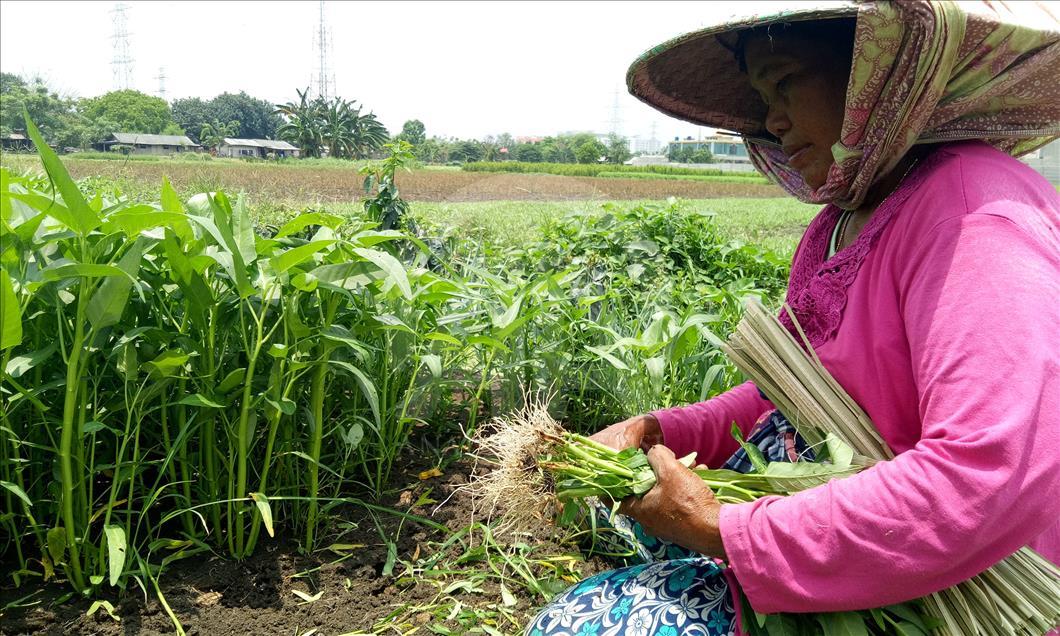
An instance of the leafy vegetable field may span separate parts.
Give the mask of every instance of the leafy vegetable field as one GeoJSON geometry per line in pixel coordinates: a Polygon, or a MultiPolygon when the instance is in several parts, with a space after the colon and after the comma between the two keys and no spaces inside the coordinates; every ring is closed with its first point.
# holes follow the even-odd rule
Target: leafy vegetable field
{"type": "Polygon", "coordinates": [[[152,196],[123,197],[105,180],[72,178],[55,154],[43,150],[44,176],[32,170],[0,168],[0,483],[4,504],[0,525],[2,631],[255,631],[278,632],[511,633],[556,591],[602,564],[583,559],[574,543],[545,529],[524,541],[500,543],[458,489],[471,470],[464,443],[489,417],[521,408],[528,394],[550,393],[552,412],[572,430],[587,432],[647,409],[706,398],[740,379],[709,341],[732,330],[745,297],[778,298],[786,281],[786,258],[727,237],[711,215],[673,200],[654,204],[606,205],[599,213],[559,215],[544,220],[520,241],[483,241],[428,217],[387,230],[351,205],[340,214],[315,209],[269,225],[252,222],[247,197],[210,190],[182,195],[162,176],[152,196]]]}

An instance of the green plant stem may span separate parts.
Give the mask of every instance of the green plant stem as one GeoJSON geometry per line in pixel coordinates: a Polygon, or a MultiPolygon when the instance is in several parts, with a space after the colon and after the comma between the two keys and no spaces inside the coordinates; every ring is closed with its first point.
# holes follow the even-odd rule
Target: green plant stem
{"type": "Polygon", "coordinates": [[[82,351],[84,343],[85,310],[87,302],[87,281],[82,280],[79,285],[79,290],[73,335],[67,365],[63,418],[59,452],[62,501],[62,515],[67,546],[70,578],[75,588],[79,591],[85,588],[79,547],[77,541],[77,527],[73,507],[74,491],[76,483],[73,473],[71,451],[76,430],[76,416],[79,410],[77,401],[80,385],[82,351]]]}
{"type": "MultiPolygon", "coordinates": [[[[270,412],[269,423],[269,428],[258,491],[267,496],[268,480],[276,436],[284,413],[277,406],[273,406],[270,412]]],[[[284,365],[282,359],[276,358],[273,363],[270,378],[270,398],[278,404],[287,397],[291,384],[282,387],[282,378],[284,365]]],[[[255,513],[252,524],[251,531],[246,547],[246,557],[253,553],[260,532],[261,516],[255,513]]]]}
{"type": "Polygon", "coordinates": [[[247,495],[247,459],[252,440],[249,428],[249,419],[253,404],[251,393],[256,366],[264,340],[264,322],[267,311],[268,293],[263,298],[260,314],[255,315],[255,340],[249,356],[243,389],[236,440],[237,446],[237,465],[235,497],[236,501],[235,528],[236,532],[234,557],[241,558],[245,555],[245,524],[242,518],[246,505],[244,501],[247,495]]]}
{"type": "MultiPolygon", "coordinates": [[[[309,455],[312,460],[309,464],[308,510],[305,542],[302,547],[307,553],[313,549],[318,510],[319,476],[319,463],[322,444],[324,423],[323,418],[324,391],[329,367],[329,357],[334,345],[331,341],[321,338],[318,348],[317,366],[314,370],[310,392],[310,409],[312,424],[309,455]]],[[[329,297],[326,302],[323,324],[328,325],[332,324],[339,304],[334,299],[329,297]]]]}
{"type": "MultiPolygon", "coordinates": [[[[216,436],[214,426],[216,417],[210,409],[201,426],[202,433],[201,462],[204,468],[207,500],[218,502],[216,455],[216,436]]],[[[205,381],[210,382],[216,381],[216,360],[215,356],[216,340],[216,328],[218,305],[214,304],[210,308],[208,320],[207,337],[204,347],[206,354],[206,370],[205,381]]],[[[220,503],[211,507],[209,513],[213,530],[215,543],[220,547],[222,538],[221,528],[220,503]]]]}

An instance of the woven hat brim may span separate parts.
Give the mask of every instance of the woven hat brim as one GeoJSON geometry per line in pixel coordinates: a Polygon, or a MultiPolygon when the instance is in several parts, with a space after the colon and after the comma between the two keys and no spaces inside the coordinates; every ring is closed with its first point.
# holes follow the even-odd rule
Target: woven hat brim
{"type": "Polygon", "coordinates": [[[853,2],[833,2],[765,16],[759,15],[730,19],[723,23],[685,34],[654,47],[637,58],[627,71],[626,81],[629,92],[643,102],[669,115],[688,122],[731,131],[766,142],[776,141],[765,129],[766,108],[761,99],[751,86],[748,76],[740,71],[733,52],[725,46],[735,42],[737,32],[749,28],[788,22],[850,18],[857,15],[858,8],[853,2]]]}

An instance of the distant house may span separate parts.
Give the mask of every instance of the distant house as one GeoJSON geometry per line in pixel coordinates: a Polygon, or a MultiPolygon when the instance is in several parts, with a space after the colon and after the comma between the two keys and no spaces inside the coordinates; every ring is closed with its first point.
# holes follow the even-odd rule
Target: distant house
{"type": "Polygon", "coordinates": [[[106,151],[112,150],[116,146],[129,148],[129,154],[140,155],[166,155],[194,151],[201,151],[202,147],[183,135],[162,135],[138,133],[119,133],[113,133],[105,140],[95,145],[97,148],[106,151]]]}
{"type": "Polygon", "coordinates": [[[741,138],[722,134],[718,134],[695,140],[690,137],[684,140],[676,139],[669,144],[671,149],[689,149],[693,151],[704,149],[709,150],[717,162],[750,163],[750,159],[745,146],[741,138]]]}
{"type": "Polygon", "coordinates": [[[279,140],[255,139],[225,138],[218,148],[217,155],[223,157],[243,157],[266,158],[270,155],[280,158],[287,157],[298,157],[300,153],[298,148],[287,142],[279,140]]]}
{"type": "Polygon", "coordinates": [[[13,132],[0,138],[0,144],[3,150],[12,151],[26,151],[32,149],[32,143],[24,134],[13,132]]]}

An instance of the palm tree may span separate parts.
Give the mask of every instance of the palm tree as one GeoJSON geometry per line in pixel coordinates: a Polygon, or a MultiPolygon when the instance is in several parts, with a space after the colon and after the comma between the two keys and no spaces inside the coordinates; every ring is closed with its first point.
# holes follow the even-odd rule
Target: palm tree
{"type": "Polygon", "coordinates": [[[204,124],[201,129],[199,136],[200,142],[205,149],[212,150],[216,150],[226,137],[235,137],[239,135],[241,123],[234,119],[227,124],[223,124],[216,120],[213,122],[204,124]]]}
{"type": "Polygon", "coordinates": [[[353,110],[354,101],[346,101],[336,97],[320,111],[321,129],[323,141],[327,146],[329,156],[339,158],[353,157],[356,140],[354,136],[354,131],[359,110],[353,110]]]}
{"type": "Polygon", "coordinates": [[[300,148],[304,156],[311,157],[319,157],[324,141],[320,114],[323,105],[319,99],[311,101],[308,98],[309,88],[304,91],[295,90],[299,97],[299,103],[290,102],[277,106],[276,112],[284,117],[286,121],[277,131],[280,138],[290,142],[300,148]]]}
{"type": "Polygon", "coordinates": [[[358,108],[353,132],[355,152],[356,156],[363,157],[374,151],[381,149],[389,140],[389,134],[387,130],[372,112],[362,116],[358,108]]]}

